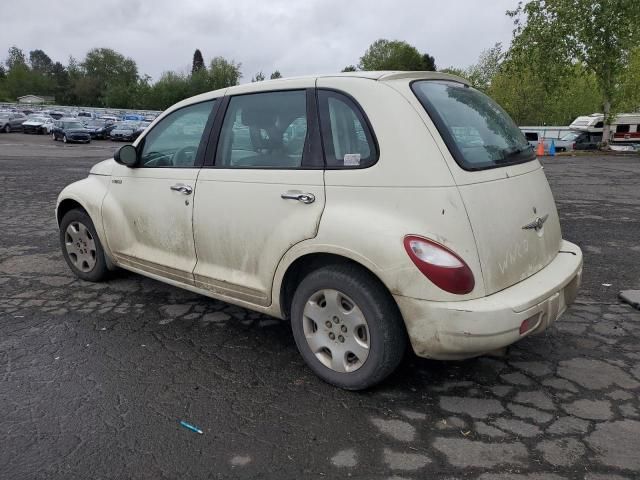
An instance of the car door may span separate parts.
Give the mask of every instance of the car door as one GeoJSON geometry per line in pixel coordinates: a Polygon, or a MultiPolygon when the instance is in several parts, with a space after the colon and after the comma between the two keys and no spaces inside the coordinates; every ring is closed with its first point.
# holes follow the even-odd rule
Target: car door
{"type": "Polygon", "coordinates": [[[219,127],[197,182],[194,213],[194,235],[198,260],[194,273],[196,286],[210,291],[220,297],[226,297],[265,307],[271,303],[271,291],[274,274],[279,261],[291,246],[316,235],[325,200],[320,138],[315,109],[313,79],[287,81],[288,90],[249,92],[267,88],[262,86],[249,86],[246,93],[226,98],[220,113],[219,127]]]}
{"type": "Polygon", "coordinates": [[[193,199],[196,187],[196,180],[203,158],[206,134],[215,115],[216,99],[183,107],[168,114],[154,126],[136,146],[139,158],[137,167],[131,168],[118,164],[113,171],[109,191],[103,202],[102,213],[107,242],[115,261],[120,265],[188,284],[193,284],[192,272],[196,262],[192,225],[193,199]]]}
{"type": "Polygon", "coordinates": [[[10,121],[11,123],[11,129],[14,130],[18,130],[22,129],[22,125],[26,120],[26,116],[20,115],[21,114],[17,114],[12,117],[10,121]]]}

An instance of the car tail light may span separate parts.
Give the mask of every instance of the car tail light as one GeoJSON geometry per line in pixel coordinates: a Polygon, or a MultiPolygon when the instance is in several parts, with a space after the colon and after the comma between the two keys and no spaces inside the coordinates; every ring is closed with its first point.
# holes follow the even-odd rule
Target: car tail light
{"type": "Polygon", "coordinates": [[[432,282],[440,288],[448,292],[456,294],[465,294],[471,292],[475,286],[475,282],[472,271],[464,261],[456,254],[442,245],[431,240],[409,234],[404,239],[404,246],[410,258],[420,271],[432,282]]]}

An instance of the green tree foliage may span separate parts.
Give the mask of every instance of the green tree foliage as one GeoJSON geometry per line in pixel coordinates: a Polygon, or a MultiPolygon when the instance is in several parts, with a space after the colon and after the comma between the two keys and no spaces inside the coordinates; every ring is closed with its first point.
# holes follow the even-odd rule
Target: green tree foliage
{"type": "Polygon", "coordinates": [[[47,74],[51,73],[53,67],[53,63],[51,59],[43,50],[38,49],[30,52],[29,57],[29,63],[33,71],[43,74],[47,74]]]}
{"type": "Polygon", "coordinates": [[[25,55],[23,51],[15,46],[9,48],[8,56],[5,63],[9,71],[16,67],[21,66],[26,66],[27,64],[25,55]]]}
{"type": "MultiPolygon", "coordinates": [[[[397,70],[406,71],[435,70],[435,59],[431,56],[427,54],[422,54],[414,47],[406,42],[397,40],[391,41],[384,39],[379,39],[369,46],[364,55],[360,58],[359,69],[367,71],[378,70],[397,70]]],[[[353,66],[349,66],[342,71],[355,71],[346,69],[353,66]]]]}
{"type": "Polygon", "coordinates": [[[271,79],[277,79],[282,78],[281,72],[279,70],[275,70],[275,71],[271,73],[270,78],[271,79]]]}
{"type": "Polygon", "coordinates": [[[357,69],[355,65],[348,65],[342,69],[342,72],[353,72],[357,71],[357,69]]]}
{"type": "Polygon", "coordinates": [[[251,82],[256,82],[263,81],[265,80],[265,76],[262,71],[257,72],[253,78],[252,76],[251,82]]]}
{"type": "Polygon", "coordinates": [[[501,43],[496,43],[493,47],[482,51],[480,55],[477,63],[471,66],[466,70],[465,75],[473,86],[484,91],[488,90],[495,75],[499,72],[504,56],[501,43]]]}
{"type": "Polygon", "coordinates": [[[422,56],[422,70],[427,71],[436,71],[437,69],[435,62],[435,58],[432,56],[426,53],[425,52],[422,56]]]}
{"type": "Polygon", "coordinates": [[[521,4],[513,11],[507,13],[514,18],[515,26],[511,57],[522,62],[527,61],[540,71],[543,78],[551,83],[547,88],[555,88],[554,83],[562,83],[564,76],[561,72],[570,73],[573,65],[580,62],[587,72],[593,73],[601,94],[601,104],[606,117],[603,139],[608,137],[611,107],[616,95],[618,86],[626,69],[631,50],[639,45],[640,25],[640,11],[637,0],[531,0],[521,4]]]}
{"type": "Polygon", "coordinates": [[[201,51],[198,49],[196,49],[193,56],[192,67],[192,75],[197,72],[199,72],[206,69],[203,57],[201,51]]]}
{"type": "Polygon", "coordinates": [[[221,57],[216,57],[211,61],[209,71],[213,88],[214,89],[222,88],[240,84],[239,83],[240,79],[242,76],[240,69],[241,67],[241,63],[235,63],[233,60],[229,61],[221,57]]]}
{"type": "Polygon", "coordinates": [[[617,110],[621,112],[636,112],[640,111],[640,45],[632,50],[629,56],[629,61],[627,66],[621,77],[616,105],[617,110]]]}
{"type": "Polygon", "coordinates": [[[539,74],[534,67],[517,65],[508,60],[502,64],[499,72],[492,78],[491,84],[487,91],[512,117],[520,125],[567,125],[578,116],[592,113],[600,110],[601,96],[597,82],[593,73],[589,72],[582,64],[574,64],[561,80],[554,82],[550,88],[544,84],[539,74]]]}
{"type": "Polygon", "coordinates": [[[139,79],[136,62],[111,49],[105,48],[96,48],[89,51],[80,66],[84,78],[79,83],[80,89],[75,92],[80,99],[98,106],[111,106],[108,100],[114,97],[114,92],[120,92],[114,98],[122,99],[122,90],[136,85],[139,79]]]}

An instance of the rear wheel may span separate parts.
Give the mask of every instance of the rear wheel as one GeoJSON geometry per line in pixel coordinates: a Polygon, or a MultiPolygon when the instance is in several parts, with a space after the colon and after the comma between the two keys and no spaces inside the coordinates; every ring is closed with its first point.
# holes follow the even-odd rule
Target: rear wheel
{"type": "Polygon", "coordinates": [[[64,259],[75,275],[86,281],[97,282],[104,280],[108,273],[104,252],[91,218],[82,210],[74,209],[65,214],[60,224],[60,242],[64,259]]]}
{"type": "Polygon", "coordinates": [[[291,311],[292,329],[297,346],[302,356],[311,369],[326,382],[350,390],[361,390],[372,386],[382,381],[395,370],[402,359],[407,345],[406,331],[399,311],[392,297],[381,283],[367,271],[357,265],[345,264],[324,267],[312,272],[301,282],[294,295],[291,311]]]}
{"type": "Polygon", "coordinates": [[[52,140],[57,141],[57,139],[55,133],[53,133],[51,134],[52,140]]]}

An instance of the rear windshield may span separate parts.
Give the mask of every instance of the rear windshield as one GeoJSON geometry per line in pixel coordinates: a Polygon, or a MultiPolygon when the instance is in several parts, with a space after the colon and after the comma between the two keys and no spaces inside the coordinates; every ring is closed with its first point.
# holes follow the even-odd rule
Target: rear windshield
{"type": "Polygon", "coordinates": [[[415,94],[433,121],[455,160],[464,170],[480,170],[527,162],[535,159],[534,149],[527,141],[524,135],[504,110],[490,98],[476,89],[455,81],[421,80],[412,83],[412,89],[415,94]]]}

